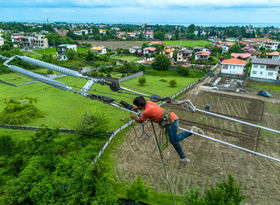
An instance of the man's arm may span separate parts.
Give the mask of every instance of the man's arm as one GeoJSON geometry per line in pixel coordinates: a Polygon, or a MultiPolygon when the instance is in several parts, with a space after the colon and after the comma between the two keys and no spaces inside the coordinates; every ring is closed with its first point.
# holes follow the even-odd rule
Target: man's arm
{"type": "Polygon", "coordinates": [[[130,118],[135,120],[136,122],[141,123],[143,122],[139,119],[139,118],[132,114],[131,113],[130,118]]]}

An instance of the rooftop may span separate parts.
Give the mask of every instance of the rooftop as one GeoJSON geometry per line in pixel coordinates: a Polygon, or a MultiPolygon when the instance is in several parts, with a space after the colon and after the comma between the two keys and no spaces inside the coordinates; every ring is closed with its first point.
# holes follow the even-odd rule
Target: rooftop
{"type": "Polygon", "coordinates": [[[254,64],[258,64],[269,65],[273,65],[280,66],[280,61],[276,60],[269,59],[263,58],[256,58],[252,59],[251,63],[254,64]]]}
{"type": "Polygon", "coordinates": [[[222,60],[222,64],[227,64],[242,65],[246,65],[247,62],[239,59],[233,58],[231,59],[227,59],[223,61],[222,60]]]}

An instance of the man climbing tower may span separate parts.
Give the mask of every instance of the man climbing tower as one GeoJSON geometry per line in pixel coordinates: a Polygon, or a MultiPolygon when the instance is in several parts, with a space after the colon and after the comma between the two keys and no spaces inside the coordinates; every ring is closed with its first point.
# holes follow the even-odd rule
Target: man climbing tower
{"type": "MultiPolygon", "coordinates": [[[[166,124],[166,129],[169,139],[170,142],[173,146],[177,152],[180,158],[179,164],[178,168],[180,169],[186,166],[190,161],[191,160],[187,159],[183,151],[179,142],[188,137],[192,135],[193,134],[189,132],[185,132],[178,134],[177,135],[177,131],[179,126],[179,119],[176,115],[176,114],[172,112],[168,113],[162,108],[153,102],[149,101],[146,101],[144,97],[143,96],[139,96],[134,99],[133,104],[134,104],[133,109],[141,109],[145,110],[142,113],[140,118],[137,118],[135,115],[131,114],[130,117],[136,121],[136,122],[141,123],[149,119],[154,122],[164,124],[166,124]]],[[[205,133],[199,128],[195,126],[192,126],[190,130],[203,134],[205,133]]]]}

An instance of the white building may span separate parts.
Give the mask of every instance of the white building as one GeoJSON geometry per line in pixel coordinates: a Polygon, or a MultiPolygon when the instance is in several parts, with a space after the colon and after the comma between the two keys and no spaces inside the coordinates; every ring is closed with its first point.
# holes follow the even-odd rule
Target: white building
{"type": "Polygon", "coordinates": [[[102,45],[97,45],[99,46],[95,46],[91,48],[91,51],[94,51],[99,53],[100,54],[106,54],[107,52],[107,51],[106,47],[102,45]]]}
{"type": "Polygon", "coordinates": [[[177,52],[177,62],[187,62],[190,60],[188,59],[191,55],[192,57],[192,51],[185,48],[186,49],[183,49],[177,52]]]}
{"type": "Polygon", "coordinates": [[[56,49],[58,58],[62,60],[67,60],[66,51],[70,49],[75,50],[73,51],[77,51],[77,46],[74,44],[63,44],[56,47],[56,49]]]}
{"type": "Polygon", "coordinates": [[[195,55],[195,60],[208,60],[210,56],[211,53],[206,51],[198,51],[200,52],[196,52],[195,55]]]}
{"type": "Polygon", "coordinates": [[[138,46],[133,46],[129,48],[129,52],[133,54],[134,53],[141,53],[142,51],[142,47],[138,46]]]}
{"type": "Polygon", "coordinates": [[[144,33],[144,37],[147,39],[154,39],[154,32],[152,31],[147,31],[144,33]]]}
{"type": "Polygon", "coordinates": [[[250,76],[251,77],[257,78],[274,80],[279,79],[280,75],[279,70],[280,65],[280,61],[270,59],[256,58],[254,59],[252,59],[252,66],[250,76]]]}
{"type": "Polygon", "coordinates": [[[244,69],[247,62],[239,59],[231,58],[233,59],[228,59],[221,62],[221,73],[225,74],[240,75],[244,75],[244,69]]]}
{"type": "Polygon", "coordinates": [[[1,36],[0,38],[0,45],[1,47],[4,43],[4,40],[1,36]]]}
{"type": "Polygon", "coordinates": [[[280,60],[280,53],[278,52],[274,52],[270,53],[266,53],[266,58],[269,59],[276,60],[280,60]]]}

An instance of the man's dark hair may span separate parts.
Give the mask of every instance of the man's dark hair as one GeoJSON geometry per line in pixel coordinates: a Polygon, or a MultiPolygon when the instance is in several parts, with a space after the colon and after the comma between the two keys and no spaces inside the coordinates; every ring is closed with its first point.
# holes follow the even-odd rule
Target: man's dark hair
{"type": "Polygon", "coordinates": [[[144,97],[142,96],[138,96],[140,97],[136,97],[133,102],[133,104],[139,107],[142,106],[140,107],[145,107],[146,103],[146,101],[144,97]]]}

